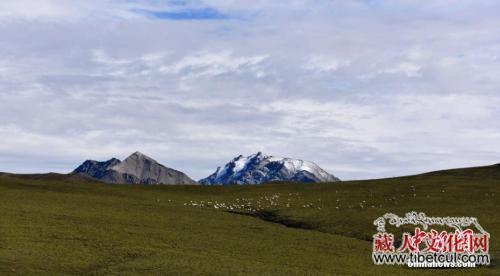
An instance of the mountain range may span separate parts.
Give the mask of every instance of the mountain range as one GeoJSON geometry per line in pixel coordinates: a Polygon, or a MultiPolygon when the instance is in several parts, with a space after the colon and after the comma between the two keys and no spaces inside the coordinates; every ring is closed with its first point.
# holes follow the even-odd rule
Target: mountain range
{"type": "Polygon", "coordinates": [[[180,185],[184,184],[221,185],[235,185],[258,184],[274,181],[289,181],[310,183],[315,182],[332,182],[339,181],[338,178],[328,173],[312,162],[303,160],[264,155],[260,152],[246,157],[240,155],[232,160],[222,167],[218,167],[214,173],[198,182],[195,181],[182,172],[165,166],[140,152],[136,152],[122,161],[116,158],[104,161],[87,160],[73,171],[73,174],[83,175],[104,182],[122,184],[175,184],[180,185]]]}

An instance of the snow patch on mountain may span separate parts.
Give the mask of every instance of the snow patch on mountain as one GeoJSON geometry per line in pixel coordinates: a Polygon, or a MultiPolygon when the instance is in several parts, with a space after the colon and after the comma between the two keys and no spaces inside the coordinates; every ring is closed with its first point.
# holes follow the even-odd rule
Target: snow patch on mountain
{"type": "Polygon", "coordinates": [[[286,181],[309,182],[330,182],[339,181],[339,179],[325,171],[312,162],[298,159],[287,158],[275,156],[267,156],[260,152],[246,157],[239,155],[222,167],[218,167],[216,172],[198,182],[205,185],[228,185],[235,184],[239,185],[250,184],[258,184],[271,181],[286,181]]]}

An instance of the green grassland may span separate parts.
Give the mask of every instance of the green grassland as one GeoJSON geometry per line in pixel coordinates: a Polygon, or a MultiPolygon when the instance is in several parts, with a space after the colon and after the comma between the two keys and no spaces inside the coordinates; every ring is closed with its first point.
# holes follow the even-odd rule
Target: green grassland
{"type": "Polygon", "coordinates": [[[95,274],[128,274],[277,275],[421,275],[446,274],[500,275],[500,165],[485,167],[451,170],[406,177],[376,180],[318,184],[279,183],[254,186],[223,187],[114,185],[99,183],[74,175],[0,175],[0,275],[19,274],[95,274]],[[371,259],[371,237],[375,231],[373,220],[387,212],[403,215],[412,210],[425,212],[430,216],[474,216],[491,235],[490,249],[492,257],[492,266],[472,269],[411,269],[403,267],[374,266],[371,259]]]}

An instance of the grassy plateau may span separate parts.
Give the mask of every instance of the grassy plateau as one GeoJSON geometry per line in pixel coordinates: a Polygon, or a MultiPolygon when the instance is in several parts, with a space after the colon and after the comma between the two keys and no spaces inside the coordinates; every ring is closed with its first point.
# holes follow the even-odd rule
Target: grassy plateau
{"type": "Polygon", "coordinates": [[[0,174],[0,275],[59,275],[63,274],[106,275],[110,274],[129,275],[139,274],[158,275],[336,275],[500,275],[500,165],[484,167],[450,170],[405,177],[375,180],[317,184],[274,183],[255,186],[233,186],[227,187],[114,185],[95,182],[79,176],[54,174],[32,175],[0,174]],[[371,237],[376,231],[373,220],[389,211],[401,216],[410,211],[423,211],[429,216],[468,216],[477,217],[482,226],[491,234],[490,249],[492,264],[488,267],[465,269],[412,269],[400,266],[375,266],[371,258],[371,237]]]}

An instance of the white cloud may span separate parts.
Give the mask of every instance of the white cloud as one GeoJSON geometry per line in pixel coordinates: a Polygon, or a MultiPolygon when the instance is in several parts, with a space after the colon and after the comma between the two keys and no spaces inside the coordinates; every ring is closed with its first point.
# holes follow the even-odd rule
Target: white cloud
{"type": "Polygon", "coordinates": [[[67,1],[51,0],[42,0],[38,1],[24,0],[18,0],[14,1],[0,1],[0,18],[18,18],[31,19],[53,17],[68,17],[75,16],[76,9],[67,1]]]}
{"type": "Polygon", "coordinates": [[[120,59],[113,58],[108,56],[103,50],[94,50],[92,54],[93,54],[93,60],[96,62],[106,66],[122,66],[131,64],[132,62],[131,60],[122,58],[120,59]]]}
{"type": "Polygon", "coordinates": [[[321,72],[331,72],[336,71],[339,69],[350,65],[351,61],[347,60],[340,60],[334,57],[327,56],[321,55],[317,55],[319,56],[315,56],[311,57],[305,65],[304,68],[308,70],[316,71],[321,72]]]}
{"type": "Polygon", "coordinates": [[[182,74],[190,77],[209,76],[215,76],[230,73],[239,73],[243,71],[250,71],[254,72],[260,76],[263,74],[259,69],[259,65],[269,57],[267,55],[245,56],[235,57],[230,51],[221,51],[223,52],[211,53],[201,53],[184,57],[173,64],[165,65],[159,68],[160,72],[170,74],[182,74]]]}
{"type": "Polygon", "coordinates": [[[208,52],[206,51],[187,55],[174,60],[164,53],[159,52],[145,53],[138,57],[112,57],[100,48],[92,51],[93,61],[102,66],[106,73],[110,75],[118,76],[126,74],[131,75],[141,75],[154,73],[159,74],[167,74],[180,75],[184,79],[186,78],[191,79],[199,77],[212,77],[227,74],[236,74],[249,73],[255,77],[260,78],[265,76],[264,69],[260,66],[270,57],[267,55],[237,56],[229,51],[208,52]]]}
{"type": "Polygon", "coordinates": [[[222,163],[240,153],[249,154],[257,151],[312,160],[342,178],[364,178],[399,175],[457,166],[477,165],[498,162],[500,66],[499,62],[497,1],[481,1],[477,4],[459,0],[452,8],[433,2],[392,1],[375,4],[364,1],[215,1],[193,1],[184,6],[172,6],[163,1],[66,1],[58,0],[26,1],[0,2],[0,56],[0,138],[0,171],[69,171],[85,158],[105,159],[114,156],[122,158],[131,151],[142,150],[167,165],[183,170],[196,178],[204,177],[222,163]],[[231,16],[230,20],[196,21],[173,21],[151,18],[133,11],[139,9],[160,11],[205,8],[215,9],[231,16]]]}
{"type": "Polygon", "coordinates": [[[396,74],[401,74],[411,78],[414,77],[421,77],[421,70],[422,68],[418,65],[413,63],[407,62],[402,62],[400,63],[394,67],[384,70],[383,73],[396,74]]]}

